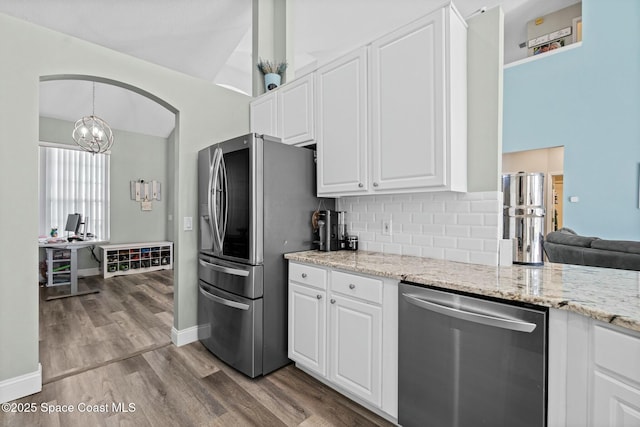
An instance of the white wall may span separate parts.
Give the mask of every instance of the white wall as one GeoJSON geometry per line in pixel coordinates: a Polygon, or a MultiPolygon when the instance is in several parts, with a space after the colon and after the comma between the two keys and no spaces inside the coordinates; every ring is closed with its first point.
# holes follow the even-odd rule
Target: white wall
{"type": "MultiPolygon", "coordinates": [[[[175,175],[172,179],[175,187],[174,217],[197,216],[197,176],[196,165],[197,151],[215,141],[222,140],[249,131],[248,97],[223,89],[204,81],[62,34],[4,15],[0,14],[0,132],[0,234],[2,238],[0,248],[0,381],[38,371],[38,251],[36,238],[38,234],[37,160],[39,103],[38,98],[39,82],[42,77],[75,75],[95,77],[107,82],[122,82],[127,88],[156,97],[178,115],[175,150],[175,175]],[[21,216],[16,222],[16,213],[21,216]]],[[[187,233],[176,226],[183,221],[174,221],[175,257],[175,271],[174,326],[179,330],[196,325],[197,279],[197,229],[187,233]]]]}
{"type": "Polygon", "coordinates": [[[542,172],[546,174],[559,172],[562,173],[564,160],[564,147],[553,147],[544,149],[528,150],[503,154],[503,160],[502,169],[503,173],[516,173],[521,171],[528,172],[542,172]]]}
{"type": "Polygon", "coordinates": [[[503,29],[504,17],[501,7],[495,7],[468,20],[467,72],[468,80],[468,192],[487,191],[499,191],[502,154],[503,76],[503,29]]]}

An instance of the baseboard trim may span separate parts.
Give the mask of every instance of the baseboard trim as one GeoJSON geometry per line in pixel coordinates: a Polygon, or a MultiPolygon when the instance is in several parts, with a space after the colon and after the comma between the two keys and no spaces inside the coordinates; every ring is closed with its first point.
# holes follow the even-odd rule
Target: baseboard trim
{"type": "Polygon", "coordinates": [[[174,344],[179,347],[185,345],[198,341],[200,336],[203,336],[203,334],[207,328],[207,325],[199,325],[180,330],[178,330],[173,326],[171,333],[171,339],[174,344]]]}
{"type": "Polygon", "coordinates": [[[42,367],[40,362],[36,371],[5,380],[0,381],[0,403],[4,403],[37,393],[42,390],[42,367]]]}
{"type": "Polygon", "coordinates": [[[101,270],[97,267],[94,268],[80,269],[79,268],[77,272],[79,277],[85,277],[92,276],[101,275],[101,270]]]}

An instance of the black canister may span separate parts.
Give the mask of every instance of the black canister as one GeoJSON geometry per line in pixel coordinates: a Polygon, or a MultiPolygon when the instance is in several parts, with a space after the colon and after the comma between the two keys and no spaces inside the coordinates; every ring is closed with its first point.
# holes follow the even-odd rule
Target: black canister
{"type": "Polygon", "coordinates": [[[354,251],[358,251],[358,236],[348,236],[346,240],[346,249],[354,251]]]}

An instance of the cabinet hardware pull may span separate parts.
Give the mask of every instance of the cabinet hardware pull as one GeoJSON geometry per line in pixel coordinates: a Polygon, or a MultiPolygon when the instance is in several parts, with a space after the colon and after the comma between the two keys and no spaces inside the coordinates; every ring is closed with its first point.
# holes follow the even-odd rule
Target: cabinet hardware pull
{"type": "Polygon", "coordinates": [[[361,184],[360,182],[358,185],[359,188],[362,188],[363,186],[362,182],[361,184]]]}
{"type": "Polygon", "coordinates": [[[374,187],[378,187],[378,183],[376,182],[374,182],[373,185],[374,187]]]}
{"type": "Polygon", "coordinates": [[[330,300],[331,304],[335,304],[336,300],[334,299],[332,299],[330,300]]]}
{"type": "Polygon", "coordinates": [[[317,298],[319,301],[322,297],[322,295],[318,294],[317,297],[317,298]]]}
{"type": "Polygon", "coordinates": [[[351,289],[355,289],[355,285],[353,284],[349,284],[349,288],[351,289]]]}
{"type": "Polygon", "coordinates": [[[302,273],[302,278],[306,278],[307,276],[307,274],[306,273],[302,273]]]}

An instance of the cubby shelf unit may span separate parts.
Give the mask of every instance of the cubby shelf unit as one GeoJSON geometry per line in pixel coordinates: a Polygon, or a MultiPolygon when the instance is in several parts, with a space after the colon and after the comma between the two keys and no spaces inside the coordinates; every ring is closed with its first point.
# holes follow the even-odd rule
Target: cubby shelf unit
{"type": "Polygon", "coordinates": [[[134,274],[173,268],[173,246],[172,242],[165,241],[161,242],[120,244],[105,245],[101,246],[102,254],[103,277],[107,278],[120,275],[134,274]]]}

